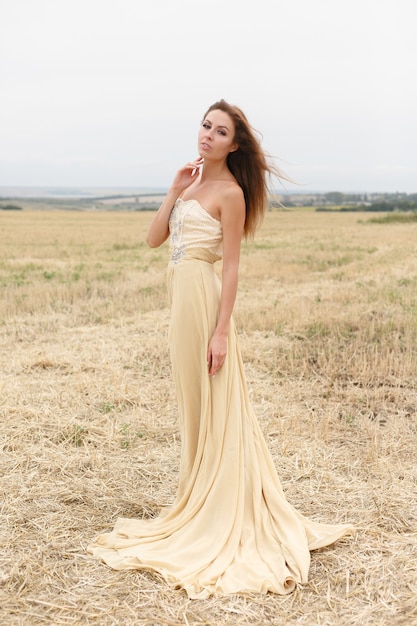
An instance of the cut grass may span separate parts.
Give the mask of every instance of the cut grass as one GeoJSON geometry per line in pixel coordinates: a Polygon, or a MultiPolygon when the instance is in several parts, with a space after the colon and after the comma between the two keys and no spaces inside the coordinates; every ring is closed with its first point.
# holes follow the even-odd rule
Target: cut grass
{"type": "Polygon", "coordinates": [[[90,558],[84,549],[97,534],[111,528],[117,517],[153,517],[174,499],[180,451],[175,399],[167,345],[168,315],[165,287],[167,247],[152,251],[143,244],[150,213],[1,212],[0,217],[0,344],[0,415],[2,419],[0,463],[2,510],[0,569],[0,625],[26,625],[223,625],[264,624],[322,626],[408,626],[417,622],[417,478],[415,456],[417,434],[416,225],[399,223],[382,229],[357,214],[270,211],[254,243],[243,244],[239,291],[235,313],[252,401],[288,498],[301,512],[321,521],[353,522],[359,530],[354,537],[313,553],[309,582],[288,597],[247,595],[190,602],[184,592],[172,590],[157,576],[147,572],[115,572],[90,558]]]}

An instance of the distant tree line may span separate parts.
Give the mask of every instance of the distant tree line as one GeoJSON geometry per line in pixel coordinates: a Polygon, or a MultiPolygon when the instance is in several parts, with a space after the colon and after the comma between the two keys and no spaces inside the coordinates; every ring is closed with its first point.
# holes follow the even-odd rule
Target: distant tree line
{"type": "Polygon", "coordinates": [[[342,211],[359,211],[382,212],[402,211],[409,212],[417,211],[417,194],[406,194],[402,193],[388,194],[345,194],[338,192],[331,192],[327,194],[323,194],[324,201],[322,206],[315,204],[317,211],[335,210],[342,211]]]}
{"type": "Polygon", "coordinates": [[[6,210],[13,211],[11,210],[17,211],[15,210],[19,211],[22,210],[22,207],[12,204],[6,204],[4,205],[0,204],[0,210],[6,210]]]}
{"type": "MultiPolygon", "coordinates": [[[[408,200],[386,201],[372,202],[369,206],[363,207],[367,211],[380,212],[403,211],[417,211],[417,199],[415,200],[408,200]]],[[[342,210],[352,210],[352,207],[342,207],[341,211],[342,210]]],[[[362,207],[354,207],[357,209],[362,207]]]]}

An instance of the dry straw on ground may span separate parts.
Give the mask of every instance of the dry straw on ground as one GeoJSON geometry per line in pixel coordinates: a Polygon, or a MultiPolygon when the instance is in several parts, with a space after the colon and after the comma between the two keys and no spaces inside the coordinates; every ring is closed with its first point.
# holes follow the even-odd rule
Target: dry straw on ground
{"type": "Polygon", "coordinates": [[[84,550],[95,535],[110,528],[118,516],[149,517],[174,499],[180,446],[166,339],[168,319],[165,292],[166,247],[152,252],[142,242],[151,215],[138,213],[46,212],[0,213],[1,432],[0,625],[225,625],[264,624],[319,626],[417,625],[417,471],[416,467],[417,225],[371,225],[366,215],[271,212],[256,240],[243,246],[240,289],[235,312],[253,403],[289,500],[303,513],[319,520],[355,523],[357,534],[313,555],[309,582],[288,597],[247,595],[190,602],[182,591],[170,589],[159,577],[146,572],[115,572],[89,557],[84,550]]]}

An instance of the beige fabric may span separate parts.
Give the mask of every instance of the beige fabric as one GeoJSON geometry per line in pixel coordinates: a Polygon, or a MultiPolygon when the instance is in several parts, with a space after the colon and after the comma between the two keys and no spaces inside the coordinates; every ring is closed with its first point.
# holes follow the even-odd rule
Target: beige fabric
{"type": "Polygon", "coordinates": [[[88,550],[115,569],[150,569],[161,573],[168,582],[177,587],[183,587],[191,598],[202,598],[214,593],[263,592],[290,593],[298,583],[307,582],[311,550],[330,544],[354,529],[348,525],[329,525],[316,523],[300,515],[286,500],[271,457],[250,404],[235,329],[232,321],[225,364],[215,378],[208,377],[206,358],[207,345],[216,324],[221,288],[212,264],[221,255],[221,224],[207,213],[196,201],[177,201],[170,221],[172,256],[168,269],[168,290],[171,303],[171,323],[169,336],[173,371],[177,392],[182,442],[179,486],[175,502],[168,512],[155,519],[147,520],[119,519],[113,531],[99,536],[88,550]]]}

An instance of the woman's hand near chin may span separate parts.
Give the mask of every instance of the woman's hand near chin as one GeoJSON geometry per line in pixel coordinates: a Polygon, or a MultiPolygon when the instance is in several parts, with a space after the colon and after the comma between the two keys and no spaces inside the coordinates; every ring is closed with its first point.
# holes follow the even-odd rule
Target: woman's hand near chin
{"type": "Polygon", "coordinates": [[[178,170],[176,175],[171,186],[171,189],[174,189],[180,193],[187,188],[196,180],[203,162],[203,157],[199,157],[193,161],[186,163],[183,167],[178,170]]]}

